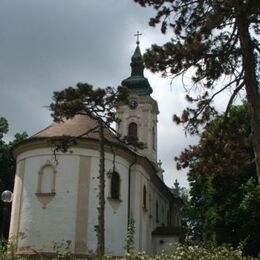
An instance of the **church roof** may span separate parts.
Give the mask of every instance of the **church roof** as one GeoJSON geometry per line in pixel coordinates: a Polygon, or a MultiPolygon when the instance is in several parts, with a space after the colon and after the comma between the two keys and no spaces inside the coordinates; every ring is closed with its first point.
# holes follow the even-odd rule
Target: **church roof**
{"type": "MultiPolygon", "coordinates": [[[[49,138],[66,136],[77,137],[92,139],[96,139],[97,140],[99,139],[98,132],[96,131],[92,131],[86,135],[85,133],[94,128],[97,126],[97,120],[93,119],[86,115],[77,115],[70,119],[66,119],[62,122],[56,123],[55,122],[50,125],[46,128],[35,134],[28,139],[43,138],[49,138]]],[[[112,132],[112,131],[106,128],[104,130],[104,136],[106,140],[113,143],[122,144],[116,137],[112,132]]]]}
{"type": "MultiPolygon", "coordinates": [[[[86,135],[85,134],[89,130],[97,126],[97,121],[85,115],[77,115],[70,119],[66,119],[62,122],[56,123],[54,122],[44,129],[25,140],[21,142],[14,147],[12,152],[15,157],[23,150],[23,146],[26,150],[26,144],[33,143],[39,141],[51,141],[52,138],[65,136],[78,137],[82,140],[83,139],[97,141],[99,140],[99,133],[96,131],[91,132],[86,135]]],[[[174,200],[174,197],[171,191],[155,172],[158,170],[158,166],[147,158],[131,148],[131,147],[120,141],[110,129],[104,128],[104,136],[106,141],[124,149],[129,152],[136,157],[137,162],[141,163],[141,160],[145,165],[145,162],[149,164],[153,168],[154,174],[151,174],[152,180],[156,183],[158,188],[163,191],[166,196],[174,200]]]]}
{"type": "Polygon", "coordinates": [[[131,74],[132,75],[124,80],[123,80],[121,84],[129,89],[132,94],[135,94],[141,96],[150,95],[153,91],[149,83],[148,79],[144,77],[144,65],[143,60],[139,46],[138,44],[131,59],[131,64],[130,64],[132,69],[131,74]]]}

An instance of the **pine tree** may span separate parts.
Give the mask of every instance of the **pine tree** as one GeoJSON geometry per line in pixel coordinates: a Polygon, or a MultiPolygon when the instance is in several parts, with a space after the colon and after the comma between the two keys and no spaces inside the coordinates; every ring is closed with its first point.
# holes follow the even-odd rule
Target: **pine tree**
{"type": "MultiPolygon", "coordinates": [[[[111,124],[118,121],[116,114],[116,109],[120,101],[123,102],[127,99],[127,90],[121,87],[116,90],[110,87],[103,89],[100,88],[94,89],[93,86],[86,83],[78,83],[75,88],[69,87],[59,92],[54,92],[53,98],[54,102],[50,104],[50,109],[55,122],[62,122],[65,118],[69,119],[79,114],[88,116],[97,121],[97,125],[93,128],[83,133],[81,136],[84,136],[94,131],[98,131],[99,135],[99,151],[100,155],[99,162],[99,191],[98,198],[99,204],[97,208],[98,212],[98,224],[94,227],[97,235],[97,256],[104,256],[105,252],[105,220],[104,216],[105,208],[105,156],[104,147],[105,143],[104,134],[104,128],[108,128],[116,134],[115,130],[111,126],[111,124]]],[[[60,150],[65,153],[71,145],[75,145],[79,137],[62,136],[64,137],[53,138],[52,141],[56,146],[56,151],[60,150]]]]}
{"type": "Polygon", "coordinates": [[[162,46],[154,45],[144,55],[145,65],[154,72],[162,72],[164,76],[171,76],[175,77],[193,71],[193,79],[194,86],[199,86],[203,91],[198,97],[187,96],[187,100],[196,104],[196,108],[192,106],[185,109],[181,116],[174,116],[175,122],[183,124],[188,132],[192,134],[198,133],[198,127],[206,122],[217,113],[212,104],[213,100],[221,93],[228,90],[231,95],[226,110],[226,118],[231,106],[237,95],[245,90],[247,98],[247,103],[249,110],[254,152],[258,178],[260,181],[260,118],[259,69],[260,47],[259,39],[260,29],[260,0],[138,0],[134,0],[143,6],[151,6],[157,11],[156,16],[150,19],[150,26],[161,24],[161,33],[172,32],[172,40],[162,46]],[[220,86],[224,78],[227,82],[220,86]]]}

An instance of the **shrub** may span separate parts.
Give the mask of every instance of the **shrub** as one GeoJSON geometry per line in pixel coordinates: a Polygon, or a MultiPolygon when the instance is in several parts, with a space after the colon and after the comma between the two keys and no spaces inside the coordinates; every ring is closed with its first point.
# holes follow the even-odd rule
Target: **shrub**
{"type": "MultiPolygon", "coordinates": [[[[139,260],[252,260],[255,258],[247,257],[242,255],[242,248],[238,247],[237,249],[227,245],[218,247],[213,244],[206,244],[202,245],[194,244],[178,244],[177,247],[174,247],[174,251],[170,248],[166,251],[162,251],[162,252],[153,257],[143,254],[145,253],[140,253],[133,258],[139,260]]],[[[126,256],[122,259],[128,259],[126,256]]]]}
{"type": "MultiPolygon", "coordinates": [[[[243,256],[242,253],[242,248],[238,247],[237,249],[227,245],[218,247],[213,244],[200,245],[196,244],[179,244],[175,247],[169,247],[168,251],[163,251],[155,256],[149,256],[143,252],[138,253],[137,255],[127,254],[123,257],[118,258],[112,257],[94,258],[90,258],[93,259],[114,260],[118,259],[123,260],[254,260],[255,258],[243,256]]],[[[6,247],[0,249],[0,260],[7,260],[11,259],[20,260],[25,260],[28,258],[22,257],[15,257],[7,253],[6,247]]],[[[69,254],[65,256],[63,254],[61,258],[57,257],[52,259],[59,259],[74,260],[78,259],[69,254]]]]}

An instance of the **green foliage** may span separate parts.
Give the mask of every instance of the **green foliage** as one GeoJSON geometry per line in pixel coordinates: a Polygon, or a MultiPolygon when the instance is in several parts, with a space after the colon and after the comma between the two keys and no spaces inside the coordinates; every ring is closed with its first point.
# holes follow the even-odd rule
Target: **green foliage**
{"type": "Polygon", "coordinates": [[[128,93],[126,89],[122,87],[118,87],[116,91],[113,87],[107,87],[103,89],[99,88],[94,89],[93,86],[87,83],[78,83],[75,88],[73,87],[69,87],[59,92],[54,92],[53,98],[54,102],[50,104],[50,109],[52,112],[52,116],[54,120],[58,122],[63,120],[64,118],[68,119],[73,117],[77,114],[87,115],[92,118],[101,118],[108,126],[112,123],[117,121],[116,113],[116,109],[120,102],[126,100],[128,93]]]}
{"type": "Polygon", "coordinates": [[[241,215],[240,218],[242,219],[241,232],[243,237],[245,237],[244,246],[247,253],[249,254],[252,252],[259,253],[260,241],[259,242],[260,227],[259,223],[260,219],[260,187],[257,183],[255,179],[251,177],[244,185],[241,185],[242,197],[242,201],[239,206],[239,211],[241,215]]]}
{"type": "Polygon", "coordinates": [[[180,116],[174,115],[174,121],[178,124],[182,124],[187,132],[191,134],[198,134],[202,126],[204,127],[217,113],[213,103],[214,99],[221,93],[229,97],[226,107],[226,116],[239,93],[246,94],[250,117],[250,122],[257,175],[260,183],[260,94],[259,89],[260,69],[260,45],[259,41],[260,31],[260,0],[187,0],[183,1],[177,0],[133,0],[144,6],[151,6],[156,10],[156,16],[150,19],[150,25],[155,26],[160,24],[162,33],[171,32],[172,36],[171,40],[162,46],[154,44],[144,55],[145,65],[153,72],[159,72],[166,76],[176,77],[180,75],[189,77],[192,73],[191,82],[185,88],[187,92],[186,99],[192,104],[184,110],[180,116]],[[196,86],[193,96],[191,90],[196,86]]]}
{"type": "Polygon", "coordinates": [[[6,134],[8,131],[8,123],[6,119],[2,117],[0,117],[0,139],[1,141],[5,133],[6,134]]]}
{"type": "Polygon", "coordinates": [[[176,159],[179,168],[189,167],[190,198],[185,221],[186,225],[186,239],[206,241],[214,241],[219,244],[228,243],[237,246],[243,242],[243,249],[246,254],[255,255],[259,254],[260,242],[259,234],[260,232],[260,207],[259,186],[257,185],[253,151],[250,132],[248,111],[246,105],[232,107],[229,114],[228,120],[223,116],[219,116],[207,125],[206,129],[202,134],[198,146],[191,146],[187,149],[176,159]],[[226,120],[225,127],[219,128],[223,124],[223,120],[226,120]]]}
{"type": "Polygon", "coordinates": [[[2,241],[0,241],[0,260],[3,260],[7,258],[5,258],[6,256],[7,248],[5,243],[2,241]]]}
{"type": "Polygon", "coordinates": [[[181,209],[181,224],[182,234],[180,238],[181,241],[190,240],[188,239],[192,238],[194,233],[198,234],[198,231],[196,231],[193,229],[197,227],[196,223],[193,223],[193,221],[196,221],[196,213],[195,209],[191,206],[189,191],[188,189],[184,188],[179,188],[179,195],[183,203],[183,205],[181,209]]]}
{"type": "Polygon", "coordinates": [[[184,150],[178,158],[176,158],[178,169],[190,167],[192,172],[203,171],[205,173],[212,172],[222,174],[226,171],[231,172],[245,172],[248,170],[252,171],[254,168],[254,159],[249,118],[249,114],[246,105],[232,107],[227,117],[224,115],[218,116],[208,124],[205,130],[202,134],[198,145],[190,146],[184,150]]]}
{"type": "Polygon", "coordinates": [[[58,243],[54,243],[54,244],[53,248],[57,255],[58,256],[54,258],[56,259],[74,259],[74,258],[71,253],[71,241],[69,240],[65,241],[63,240],[62,242],[58,243]]]}
{"type": "Polygon", "coordinates": [[[105,231],[104,233],[105,225],[105,219],[104,215],[105,205],[105,150],[104,146],[105,144],[104,129],[106,128],[117,134],[117,133],[111,126],[112,123],[118,122],[116,109],[121,102],[127,102],[128,92],[126,88],[120,87],[116,90],[111,87],[107,87],[103,89],[100,88],[94,89],[93,86],[86,83],[78,83],[75,88],[69,87],[59,92],[54,92],[53,98],[54,102],[50,104],[50,109],[52,112],[52,116],[56,122],[60,122],[66,119],[72,118],[76,115],[84,115],[96,120],[97,124],[91,129],[87,130],[79,136],[74,137],[66,136],[55,138],[51,140],[56,145],[55,152],[58,151],[66,152],[69,147],[76,144],[77,139],[90,133],[96,130],[99,134],[99,172],[98,201],[97,210],[98,222],[93,229],[96,231],[97,239],[97,251],[96,249],[97,256],[104,256],[105,250],[105,231]]]}
{"type": "Polygon", "coordinates": [[[6,142],[3,138],[6,133],[7,135],[8,129],[8,123],[6,119],[2,117],[0,117],[0,192],[1,192],[5,189],[7,189],[12,190],[13,186],[14,177],[15,171],[15,161],[12,156],[11,151],[14,146],[23,140],[27,138],[27,134],[25,132],[16,134],[14,140],[10,142],[6,142]]]}
{"type": "MultiPolygon", "coordinates": [[[[59,92],[54,92],[53,97],[53,101],[48,108],[52,111],[52,116],[55,122],[61,122],[65,119],[70,119],[77,115],[86,115],[96,120],[109,129],[116,135],[119,135],[111,126],[111,124],[118,121],[116,109],[121,102],[127,102],[128,92],[126,88],[120,86],[116,89],[109,87],[103,89],[99,88],[95,88],[91,85],[87,83],[79,83],[74,87],[68,87],[59,92]]],[[[69,136],[58,137],[52,138],[51,142],[55,144],[56,148],[55,151],[67,152],[69,147],[76,144],[77,140],[80,136],[73,138],[69,136]]],[[[98,126],[97,126],[81,134],[86,135],[93,131],[97,130],[98,126]]]]}
{"type": "Polygon", "coordinates": [[[215,245],[207,245],[203,246],[195,245],[183,245],[179,244],[176,248],[175,252],[171,255],[162,253],[155,257],[155,259],[162,260],[166,259],[179,260],[186,260],[190,259],[191,260],[195,259],[216,260],[245,260],[254,259],[249,257],[244,257],[240,248],[235,249],[231,247],[227,246],[216,247],[215,245]]]}
{"type": "MultiPolygon", "coordinates": [[[[27,134],[24,132],[20,134],[17,133],[14,140],[10,142],[6,142],[4,139],[4,135],[7,134],[8,130],[8,123],[6,119],[2,117],[0,117],[0,194],[5,190],[13,190],[15,172],[16,164],[15,160],[12,156],[11,151],[14,146],[23,140],[27,138],[27,134]]],[[[1,226],[3,219],[3,203],[0,199],[0,226],[1,226]]],[[[4,234],[0,234],[1,237],[2,235],[6,238],[7,238],[8,230],[8,226],[7,226],[5,227],[4,228],[4,234]]],[[[7,206],[7,207],[10,213],[10,205],[7,206]]]]}
{"type": "MultiPolygon", "coordinates": [[[[122,257],[115,257],[109,256],[97,257],[93,256],[85,259],[102,260],[190,260],[231,260],[254,260],[255,258],[243,256],[242,251],[240,247],[236,248],[227,245],[218,247],[213,244],[178,244],[174,245],[169,245],[168,251],[163,251],[158,254],[154,256],[150,256],[143,252],[139,252],[138,254],[130,256],[127,254],[122,257]]],[[[71,260],[82,259],[72,255],[69,250],[69,246],[65,246],[65,251],[62,245],[57,245],[57,256],[47,258],[41,255],[40,253],[35,251],[35,259],[50,259],[54,260],[61,259],[71,260]]],[[[15,256],[11,250],[9,245],[9,252],[6,247],[0,247],[0,260],[21,260],[32,259],[32,257],[23,257],[15,256]]]]}
{"type": "MultiPolygon", "coordinates": [[[[231,247],[226,245],[224,246],[218,247],[213,244],[198,245],[194,244],[178,244],[166,251],[164,251],[154,256],[149,256],[143,252],[138,253],[135,257],[130,259],[143,260],[252,260],[255,258],[243,256],[242,251],[240,247],[236,248],[231,247]]],[[[116,258],[117,259],[128,260],[128,256],[120,258],[116,258]]],[[[108,258],[110,257],[104,259],[116,259],[114,257],[108,258]]]]}
{"type": "Polygon", "coordinates": [[[15,249],[13,245],[7,241],[0,240],[0,260],[25,260],[29,258],[25,257],[21,257],[15,256],[15,249]]]}
{"type": "Polygon", "coordinates": [[[215,0],[211,1],[207,0],[201,1],[195,0],[178,1],[180,0],[133,0],[144,7],[149,6],[153,7],[156,12],[156,16],[150,19],[150,26],[161,25],[161,29],[162,33],[171,33],[172,37],[170,41],[161,46],[154,44],[147,51],[144,56],[145,65],[153,72],[161,72],[165,77],[170,75],[174,77],[193,71],[192,80],[195,85],[199,86],[203,93],[195,98],[187,94],[187,101],[197,104],[196,108],[190,107],[184,110],[182,116],[175,116],[176,123],[184,123],[187,130],[191,133],[197,133],[199,125],[204,123],[214,116],[216,111],[211,104],[213,100],[218,94],[227,89],[232,93],[229,106],[231,105],[235,97],[244,86],[251,83],[251,88],[255,88],[249,80],[246,66],[252,66],[251,71],[254,82],[259,79],[259,57],[260,52],[259,43],[260,26],[259,21],[260,6],[259,1],[255,0],[247,1],[239,0],[235,1],[215,0]],[[225,77],[227,84],[221,86],[221,88],[216,88],[220,81],[225,77]],[[246,64],[245,53],[252,58],[252,63],[246,64]]]}

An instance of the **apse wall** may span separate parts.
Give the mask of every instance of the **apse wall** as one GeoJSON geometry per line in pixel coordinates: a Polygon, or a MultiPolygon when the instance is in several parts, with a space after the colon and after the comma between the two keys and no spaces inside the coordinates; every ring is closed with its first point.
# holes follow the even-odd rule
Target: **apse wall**
{"type": "MultiPolygon", "coordinates": [[[[55,162],[52,149],[48,148],[39,148],[26,151],[19,154],[17,158],[17,170],[15,179],[14,196],[11,221],[10,238],[15,244],[19,252],[28,252],[34,250],[41,252],[54,252],[58,250],[62,250],[69,242],[71,252],[82,254],[95,252],[96,248],[96,233],[93,228],[97,225],[98,185],[98,172],[99,166],[98,151],[89,149],[78,148],[74,148],[72,152],[57,155],[57,163],[55,162]]],[[[129,162],[118,155],[114,157],[114,154],[106,153],[106,172],[116,170],[120,176],[120,196],[119,200],[112,200],[110,194],[111,175],[106,173],[106,184],[105,197],[106,201],[105,220],[105,228],[106,248],[107,254],[122,255],[124,250],[127,227],[128,180],[128,172],[129,162]]]]}

